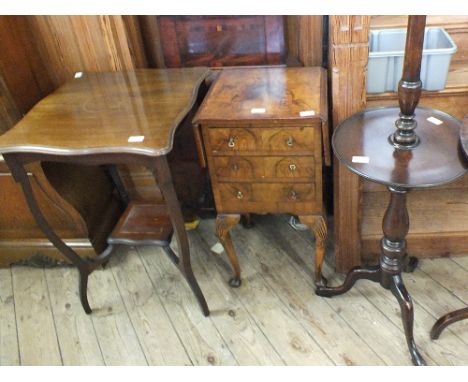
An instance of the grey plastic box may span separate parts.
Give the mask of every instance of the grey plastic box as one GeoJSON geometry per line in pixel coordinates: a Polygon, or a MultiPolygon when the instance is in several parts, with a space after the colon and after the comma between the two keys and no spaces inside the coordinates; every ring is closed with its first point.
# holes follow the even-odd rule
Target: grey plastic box
{"type": "MultiPolygon", "coordinates": [[[[398,83],[401,79],[406,39],[406,29],[383,29],[370,31],[367,88],[367,93],[378,93],[392,91],[397,91],[398,83]]],[[[424,90],[433,91],[440,90],[445,87],[452,55],[457,51],[457,47],[449,35],[443,28],[431,27],[425,29],[425,35],[421,68],[421,77],[422,85],[424,90]]]]}

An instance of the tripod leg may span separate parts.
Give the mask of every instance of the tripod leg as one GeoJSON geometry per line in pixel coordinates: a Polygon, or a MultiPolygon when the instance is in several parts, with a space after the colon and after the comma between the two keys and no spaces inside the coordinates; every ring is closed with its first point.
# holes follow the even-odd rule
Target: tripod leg
{"type": "Polygon", "coordinates": [[[456,322],[460,321],[464,319],[468,319],[468,307],[466,308],[460,309],[449,313],[439,318],[434,325],[431,330],[430,335],[431,339],[438,339],[443,330],[448,326],[456,322]]]}
{"type": "Polygon", "coordinates": [[[374,267],[364,268],[357,267],[352,269],[348,274],[344,282],[341,286],[336,287],[320,286],[320,285],[316,287],[316,294],[320,296],[327,297],[331,297],[342,294],[350,290],[358,280],[362,279],[371,280],[369,281],[379,282],[381,277],[381,270],[379,265],[374,267]]]}
{"type": "Polygon", "coordinates": [[[392,275],[392,282],[390,286],[390,290],[396,298],[400,305],[403,325],[408,346],[409,352],[410,352],[413,364],[417,366],[423,366],[427,364],[419,352],[414,341],[413,330],[414,310],[411,298],[404,285],[402,278],[400,274],[392,275]]]}

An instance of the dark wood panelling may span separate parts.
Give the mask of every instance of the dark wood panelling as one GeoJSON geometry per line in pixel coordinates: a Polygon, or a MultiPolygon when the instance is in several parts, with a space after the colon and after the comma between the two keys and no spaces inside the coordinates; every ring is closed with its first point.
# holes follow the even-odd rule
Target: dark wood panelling
{"type": "Polygon", "coordinates": [[[35,41],[39,37],[33,34],[29,27],[28,19],[23,16],[0,16],[0,52],[2,52],[0,59],[0,73],[3,77],[4,82],[18,111],[22,114],[26,113],[32,106],[44,96],[53,90],[53,84],[49,75],[48,68],[39,55],[35,41]]]}
{"type": "Polygon", "coordinates": [[[288,55],[288,64],[293,65],[300,64],[306,66],[321,66],[322,60],[323,16],[286,16],[286,39],[288,55]]]}
{"type": "Polygon", "coordinates": [[[167,67],[193,66],[208,66],[217,67],[221,66],[277,64],[285,63],[285,50],[283,20],[282,16],[159,16],[159,31],[164,60],[167,67]]]}

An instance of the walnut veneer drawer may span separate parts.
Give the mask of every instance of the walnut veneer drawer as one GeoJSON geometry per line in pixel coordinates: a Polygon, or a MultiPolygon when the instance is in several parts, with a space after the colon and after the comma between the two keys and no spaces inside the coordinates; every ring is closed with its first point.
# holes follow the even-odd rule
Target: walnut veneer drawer
{"type": "Polygon", "coordinates": [[[273,154],[277,152],[292,155],[313,155],[316,150],[314,143],[316,140],[317,129],[312,127],[278,127],[234,128],[213,127],[205,129],[205,133],[208,137],[210,148],[213,155],[230,155],[242,153],[251,153],[251,155],[261,155],[265,153],[273,154]]]}
{"type": "Polygon", "coordinates": [[[239,181],[267,181],[269,180],[278,182],[283,181],[290,182],[294,180],[314,182],[315,172],[315,160],[313,156],[258,157],[250,156],[217,156],[212,158],[214,167],[211,172],[215,175],[218,181],[228,181],[232,180],[239,181]]]}
{"type": "Polygon", "coordinates": [[[313,183],[218,183],[218,189],[215,196],[217,199],[218,212],[241,212],[264,213],[274,211],[278,213],[286,212],[291,213],[301,214],[316,210],[316,198],[315,187],[313,183]]]}

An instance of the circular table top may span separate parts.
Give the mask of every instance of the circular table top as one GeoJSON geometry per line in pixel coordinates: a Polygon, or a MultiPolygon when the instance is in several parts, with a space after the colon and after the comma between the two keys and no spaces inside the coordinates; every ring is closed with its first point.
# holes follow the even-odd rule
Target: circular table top
{"type": "MultiPolygon", "coordinates": [[[[411,150],[396,149],[388,140],[389,136],[396,131],[395,122],[399,115],[400,111],[399,107],[386,107],[367,110],[353,115],[341,123],[334,132],[332,142],[335,154],[340,161],[351,171],[368,180],[389,186],[405,188],[419,188],[430,187],[445,184],[457,179],[466,173],[468,165],[463,155],[459,138],[461,122],[446,113],[434,109],[416,108],[415,115],[417,125],[415,132],[420,138],[420,144],[411,150]]],[[[467,147],[468,145],[468,128],[467,130],[467,147]]]]}
{"type": "Polygon", "coordinates": [[[462,150],[464,153],[466,158],[468,159],[468,116],[465,116],[465,119],[463,120],[463,124],[460,130],[460,141],[462,150]]]}

